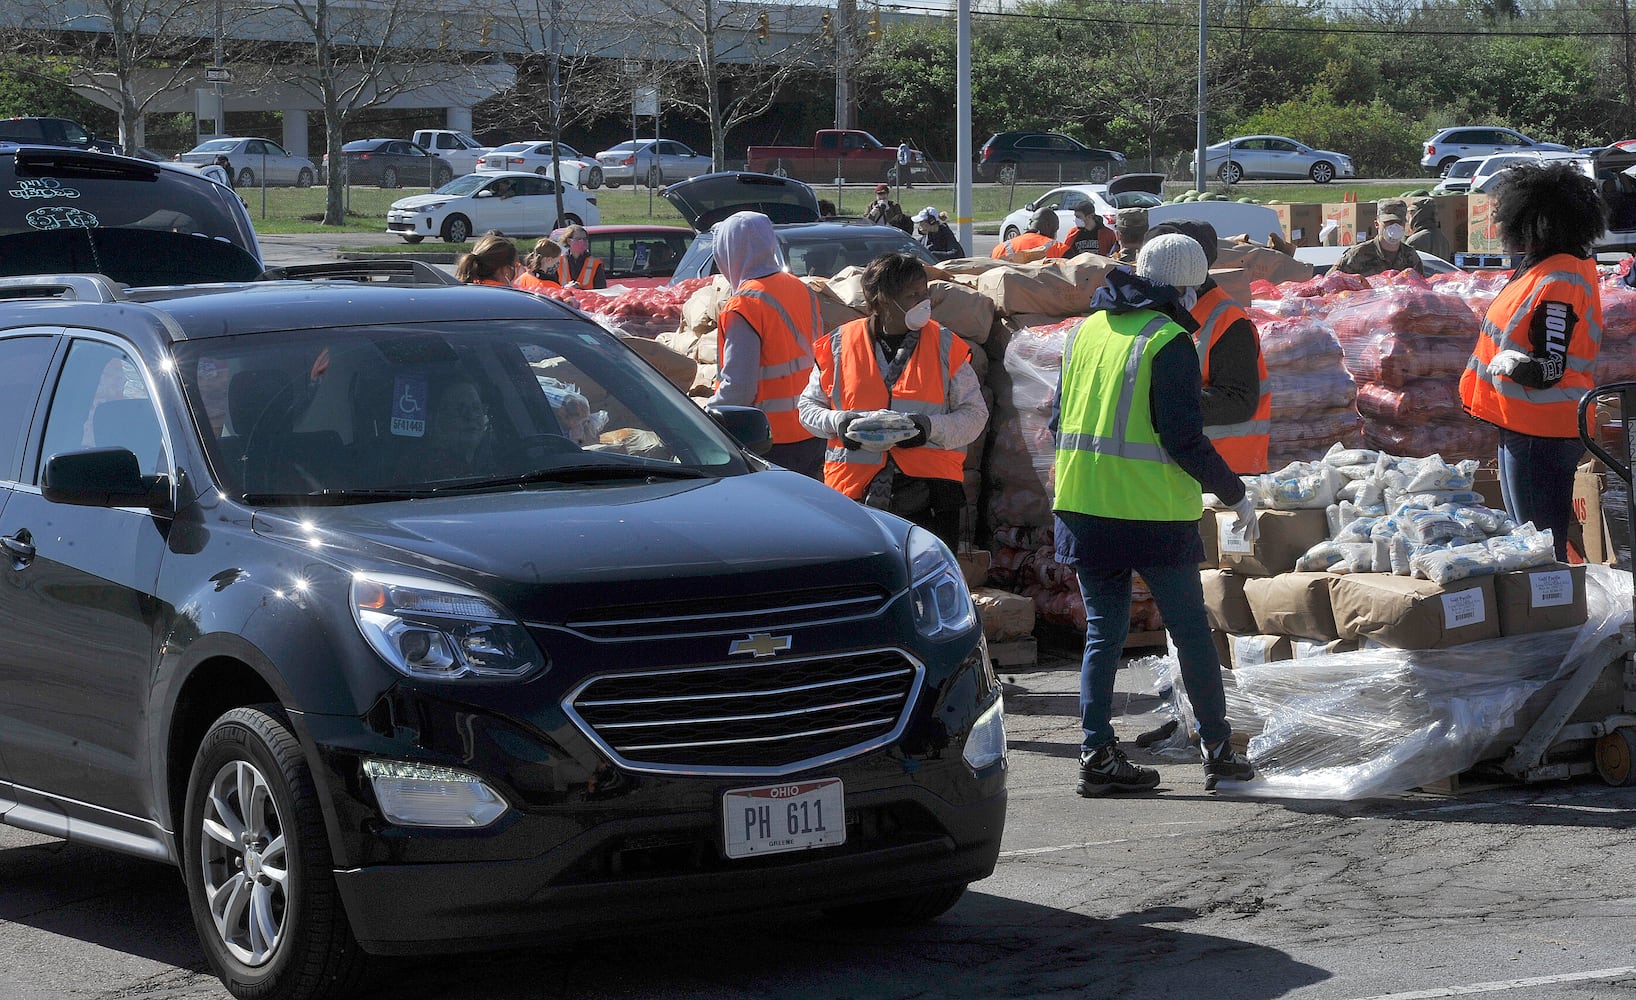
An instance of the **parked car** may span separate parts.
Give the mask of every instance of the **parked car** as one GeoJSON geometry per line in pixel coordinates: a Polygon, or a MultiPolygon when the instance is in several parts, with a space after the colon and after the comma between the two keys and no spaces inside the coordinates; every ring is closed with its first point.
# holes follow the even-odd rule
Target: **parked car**
{"type": "Polygon", "coordinates": [[[1533,151],[1495,154],[1482,159],[1473,172],[1468,188],[1468,193],[1489,193],[1506,170],[1524,164],[1542,164],[1548,162],[1562,160],[1570,161],[1589,177],[1596,176],[1592,158],[1572,151],[1533,151]]]}
{"type": "MultiPolygon", "coordinates": [[[[440,187],[453,179],[455,173],[452,167],[440,157],[407,140],[383,138],[355,140],[345,143],[341,149],[345,164],[344,179],[348,184],[373,184],[389,189],[405,185],[440,187]]],[[[330,156],[326,153],[323,158],[319,176],[320,182],[326,182],[330,167],[330,156]]]]}
{"type": "MultiPolygon", "coordinates": [[[[655,225],[598,225],[586,227],[590,246],[590,254],[603,262],[608,284],[631,287],[650,287],[667,284],[694,238],[694,231],[686,227],[655,225]]],[[[562,235],[560,229],[551,234],[554,239],[562,235]]]]}
{"type": "Polygon", "coordinates": [[[123,147],[119,143],[99,138],[76,120],[54,117],[24,116],[22,117],[0,118],[0,142],[12,142],[85,148],[117,154],[124,153],[123,147]]]}
{"type": "Polygon", "coordinates": [[[477,159],[489,151],[489,147],[483,145],[465,132],[448,129],[423,129],[414,131],[411,141],[425,150],[441,157],[451,168],[457,177],[474,172],[477,159]]]}
{"type": "MultiPolygon", "coordinates": [[[[165,285],[252,279],[263,270],[256,235],[243,202],[229,189],[209,180],[195,170],[170,162],[160,163],[88,150],[32,144],[0,147],[0,187],[13,195],[0,201],[0,277],[93,270],[125,285],[165,285]]],[[[8,381],[0,395],[0,410],[14,400],[15,385],[8,381]]],[[[0,507],[12,477],[0,465],[0,507]]],[[[4,765],[0,763],[0,782],[4,781],[4,765]]]]}
{"type": "MultiPolygon", "coordinates": [[[[1337,178],[1350,178],[1357,175],[1349,155],[1327,150],[1316,149],[1286,137],[1270,135],[1256,135],[1230,139],[1210,145],[1205,149],[1205,173],[1219,177],[1226,184],[1235,184],[1244,179],[1275,179],[1308,178],[1318,184],[1326,184],[1337,178]]],[[[1189,176],[1195,175],[1197,150],[1189,161],[1189,176]]]]}
{"type": "Polygon", "coordinates": [[[1121,152],[1086,146],[1069,136],[1051,132],[1010,131],[991,135],[979,150],[976,174],[979,179],[1009,184],[1025,179],[1041,179],[1058,182],[1080,180],[1101,184],[1126,171],[1126,158],[1121,152]]]}
{"type": "Polygon", "coordinates": [[[639,140],[620,143],[596,154],[595,160],[602,167],[605,183],[612,189],[624,184],[636,184],[639,179],[649,187],[654,188],[711,172],[712,160],[710,155],[697,153],[685,144],[671,140],[639,140]]]}
{"type": "Polygon", "coordinates": [[[1483,156],[1473,156],[1459,159],[1449,166],[1437,183],[1430,190],[1433,196],[1468,193],[1472,178],[1478,167],[1487,157],[1483,156]]]}
{"type": "Polygon", "coordinates": [[[453,180],[435,192],[401,199],[393,203],[387,212],[387,232],[397,235],[409,243],[418,243],[427,238],[438,238],[451,243],[464,243],[474,234],[494,230],[513,237],[542,236],[565,224],[597,225],[601,217],[594,197],[568,186],[563,187],[563,216],[557,216],[555,181],[529,172],[473,173],[453,180]]]}
{"type": "Polygon", "coordinates": [[[1483,126],[1459,126],[1440,130],[1425,142],[1420,164],[1426,171],[1441,175],[1457,160],[1471,156],[1530,150],[1535,151],[1571,151],[1570,147],[1561,144],[1540,142],[1520,132],[1507,128],[1483,126]]]}
{"type": "Polygon", "coordinates": [[[932,265],[938,262],[925,246],[895,227],[845,220],[820,221],[817,195],[810,186],[795,179],[748,172],[723,172],[701,176],[666,187],[662,195],[683,215],[698,233],[674,272],[671,283],[718,273],[711,227],[737,211],[754,211],[767,215],[773,223],[788,269],[798,276],[832,277],[846,266],[864,266],[883,253],[909,253],[932,265]]]}
{"type": "MultiPolygon", "coordinates": [[[[486,153],[477,160],[475,168],[478,172],[529,171],[548,177],[553,175],[552,158],[552,143],[547,140],[530,140],[505,144],[486,153]]],[[[587,190],[595,190],[603,185],[604,169],[593,160],[563,142],[558,147],[559,166],[563,183],[587,190]]]]}
{"type": "Polygon", "coordinates": [[[218,155],[227,155],[234,171],[234,186],[242,189],[259,185],[310,187],[317,176],[317,168],[308,158],[290,153],[273,140],[251,137],[226,137],[208,140],[175,157],[175,161],[198,166],[211,163],[218,155]]]}
{"type": "MultiPolygon", "coordinates": [[[[703,411],[616,338],[565,304],[510,290],[458,286],[420,262],[388,262],[380,275],[421,275],[410,287],[376,279],[366,263],[338,262],[268,276],[321,278],[134,289],[97,276],[49,273],[0,281],[0,453],[0,520],[8,585],[0,588],[0,823],[177,867],[207,965],[235,997],[318,1000],[358,995],[370,954],[408,956],[660,928],[684,935],[711,918],[774,910],[827,910],[848,923],[929,921],[995,868],[1004,829],[1007,772],[1002,694],[958,562],[931,533],[756,457],[772,437],[764,413],[744,407],[703,411]],[[481,437],[469,470],[441,427],[450,422],[481,437]]],[[[152,194],[195,208],[237,199],[191,172],[111,158],[70,163],[86,214],[123,217],[115,201],[139,167],[152,194]]],[[[242,275],[247,254],[231,242],[152,228],[85,261],[168,257],[185,243],[203,271],[242,275]]],[[[57,159],[17,178],[0,149],[7,190],[37,190],[57,159]]],[[[27,250],[54,235],[8,221],[0,238],[27,250]]]]}
{"type": "Polygon", "coordinates": [[[1058,235],[1065,235],[1074,225],[1074,211],[1088,202],[1093,203],[1099,216],[1110,226],[1114,224],[1118,209],[1126,208],[1154,208],[1164,204],[1159,192],[1162,188],[1163,174],[1128,174],[1106,184],[1080,184],[1056,188],[1009,214],[1001,221],[1001,240],[1009,240],[1026,231],[1031,215],[1040,209],[1054,206],[1058,217],[1058,235]]]}

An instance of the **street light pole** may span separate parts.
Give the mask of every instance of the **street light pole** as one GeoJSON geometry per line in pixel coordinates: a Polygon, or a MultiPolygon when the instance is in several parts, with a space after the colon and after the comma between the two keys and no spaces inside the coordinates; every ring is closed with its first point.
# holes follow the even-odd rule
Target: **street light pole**
{"type": "Polygon", "coordinates": [[[1198,78],[1197,83],[1198,96],[1195,165],[1195,190],[1202,193],[1205,189],[1206,125],[1206,72],[1208,0],[1199,0],[1198,78]]]}
{"type": "Polygon", "coordinates": [[[970,0],[958,0],[957,19],[957,114],[955,218],[958,238],[962,247],[971,251],[973,216],[972,173],[970,12],[970,0]]]}
{"type": "Polygon", "coordinates": [[[551,0],[550,9],[549,63],[550,85],[552,163],[555,197],[556,219],[562,221],[565,213],[560,164],[560,130],[562,110],[560,84],[560,40],[558,32],[558,20],[560,13],[559,0],[551,0]]]}

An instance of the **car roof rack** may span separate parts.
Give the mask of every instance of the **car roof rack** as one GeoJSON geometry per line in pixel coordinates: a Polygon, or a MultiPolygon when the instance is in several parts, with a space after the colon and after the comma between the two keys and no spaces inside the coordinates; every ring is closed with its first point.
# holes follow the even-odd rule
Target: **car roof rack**
{"type": "Polygon", "coordinates": [[[423,261],[412,259],[396,259],[387,257],[268,268],[259,276],[260,281],[290,280],[319,281],[338,280],[373,283],[431,285],[456,285],[461,283],[448,273],[423,261]]]}
{"type": "Polygon", "coordinates": [[[109,303],[128,300],[124,288],[112,279],[100,274],[50,274],[0,278],[0,299],[10,300],[23,299],[53,299],[109,303]]]}

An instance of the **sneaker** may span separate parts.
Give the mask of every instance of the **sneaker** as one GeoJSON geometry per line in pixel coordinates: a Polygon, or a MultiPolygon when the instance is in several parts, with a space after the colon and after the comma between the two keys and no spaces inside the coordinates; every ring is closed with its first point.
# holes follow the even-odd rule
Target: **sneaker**
{"type": "Polygon", "coordinates": [[[1229,743],[1225,741],[1215,746],[1205,748],[1204,770],[1206,790],[1214,790],[1219,780],[1245,781],[1252,780],[1256,775],[1255,769],[1249,760],[1232,749],[1229,743]]]}
{"type": "Polygon", "coordinates": [[[1160,776],[1156,770],[1131,764],[1116,744],[1110,744],[1095,751],[1081,753],[1077,794],[1086,797],[1095,797],[1118,791],[1143,791],[1152,789],[1159,784],[1160,776]]]}
{"type": "Polygon", "coordinates": [[[1140,748],[1146,748],[1169,738],[1178,730],[1178,720],[1171,719],[1154,729],[1138,735],[1134,741],[1135,745],[1140,748]]]}

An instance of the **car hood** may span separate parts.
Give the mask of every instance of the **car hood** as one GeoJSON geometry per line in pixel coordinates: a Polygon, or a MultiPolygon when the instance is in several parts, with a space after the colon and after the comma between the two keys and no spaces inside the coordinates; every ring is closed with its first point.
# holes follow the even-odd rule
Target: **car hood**
{"type": "Polygon", "coordinates": [[[788,178],[749,172],[722,172],[702,175],[672,184],[663,189],[662,196],[674,206],[695,230],[702,232],[736,212],[748,211],[764,213],[775,224],[815,222],[820,220],[817,195],[808,184],[788,178]]]}
{"type": "Polygon", "coordinates": [[[393,202],[390,207],[395,210],[416,210],[436,205],[443,204],[464,196],[429,193],[401,199],[393,202]]]}
{"type": "Polygon", "coordinates": [[[1157,195],[1162,194],[1163,183],[1166,175],[1159,173],[1127,173],[1110,180],[1107,185],[1109,196],[1128,191],[1143,191],[1157,195]]]}
{"type": "Polygon", "coordinates": [[[258,509],[251,523],[258,534],[337,554],[336,561],[355,568],[390,566],[454,579],[489,594],[528,622],[561,623],[588,609],[790,590],[792,578],[816,586],[870,580],[896,591],[908,584],[902,545],[867,508],[804,476],[777,469],[721,479],[562,487],[353,506],[310,508],[295,516],[276,510],[258,509]]]}

